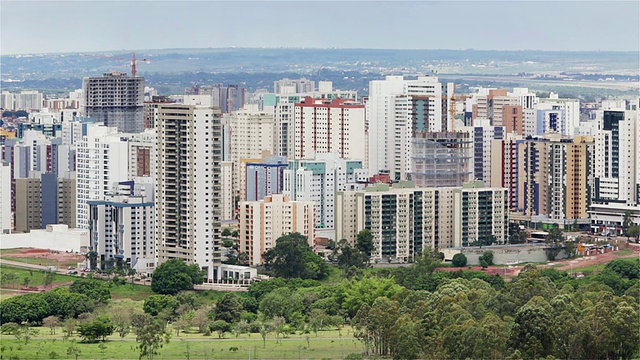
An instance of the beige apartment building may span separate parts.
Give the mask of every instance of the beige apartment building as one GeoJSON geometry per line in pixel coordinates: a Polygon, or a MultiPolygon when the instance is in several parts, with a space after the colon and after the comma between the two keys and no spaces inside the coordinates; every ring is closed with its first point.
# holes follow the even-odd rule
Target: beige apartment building
{"type": "Polygon", "coordinates": [[[249,256],[249,265],[257,265],[262,263],[264,252],[274,247],[278,238],[284,235],[296,232],[306,236],[309,246],[314,247],[315,231],[315,203],[311,201],[292,201],[286,196],[273,194],[259,201],[240,202],[240,211],[239,252],[246,252],[249,256]]]}

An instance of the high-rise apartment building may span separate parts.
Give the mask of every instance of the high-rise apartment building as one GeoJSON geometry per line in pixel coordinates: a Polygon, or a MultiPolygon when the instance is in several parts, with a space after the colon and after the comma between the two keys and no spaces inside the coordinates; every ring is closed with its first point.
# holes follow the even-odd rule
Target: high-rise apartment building
{"type": "Polygon", "coordinates": [[[466,184],[462,187],[416,188],[412,181],[395,183],[392,188],[385,184],[376,184],[359,191],[338,192],[336,196],[336,239],[346,239],[354,244],[358,232],[364,229],[370,230],[374,238],[374,250],[372,257],[376,259],[392,259],[406,262],[412,260],[428,248],[440,249],[450,247],[471,246],[481,242],[487,243],[493,239],[498,243],[505,243],[508,238],[508,205],[507,188],[485,188],[481,182],[466,184]]]}
{"type": "Polygon", "coordinates": [[[473,180],[473,154],[472,139],[469,133],[462,131],[460,132],[421,132],[411,139],[411,155],[409,164],[403,164],[403,168],[397,168],[401,179],[409,177],[420,187],[461,186],[465,183],[473,180]]]}
{"type": "Polygon", "coordinates": [[[132,182],[123,182],[117,186],[115,191],[106,195],[104,200],[96,201],[88,201],[90,217],[90,251],[97,253],[95,266],[103,269],[110,266],[119,265],[128,265],[139,273],[148,273],[154,271],[156,260],[155,221],[152,184],[140,186],[132,182]]]}
{"type": "Polygon", "coordinates": [[[83,94],[82,109],[85,116],[91,117],[103,122],[105,126],[116,127],[120,132],[137,133],[144,131],[144,77],[131,77],[125,73],[113,72],[103,74],[103,77],[89,77],[83,79],[83,94]]]}
{"type": "Polygon", "coordinates": [[[286,78],[280,80],[274,81],[274,93],[279,94],[287,94],[302,93],[311,92],[315,90],[315,82],[311,80],[305,78],[297,79],[290,79],[286,78]]]}
{"type": "Polygon", "coordinates": [[[370,92],[366,107],[368,146],[368,167],[371,175],[378,173],[390,173],[393,180],[404,180],[410,168],[411,146],[411,140],[415,133],[445,131],[442,127],[443,123],[443,110],[448,104],[447,98],[443,96],[442,86],[437,77],[421,76],[414,80],[405,79],[401,76],[387,76],[385,80],[375,80],[370,82],[370,92]]]}
{"type": "Polygon", "coordinates": [[[315,238],[314,203],[310,201],[292,201],[287,197],[279,194],[275,194],[258,201],[240,202],[240,212],[239,251],[249,254],[249,265],[257,265],[262,263],[264,252],[274,247],[278,238],[284,235],[296,232],[306,236],[309,246],[313,247],[315,238]]]}
{"type": "Polygon", "coordinates": [[[219,269],[221,256],[220,242],[221,228],[221,169],[222,143],[221,114],[219,109],[190,105],[168,104],[158,106],[158,116],[155,121],[157,136],[157,166],[155,187],[156,221],[158,251],[157,256],[159,265],[171,259],[181,259],[190,264],[198,264],[205,272],[207,282],[219,280],[221,276],[219,269]]]}
{"type": "Polygon", "coordinates": [[[240,193],[240,197],[241,201],[258,201],[273,194],[281,194],[283,190],[284,180],[284,172],[288,165],[285,157],[279,156],[263,156],[263,158],[257,161],[246,159],[241,160],[241,167],[240,182],[241,186],[240,193]]]}
{"type": "MultiPolygon", "coordinates": [[[[590,203],[590,196],[593,180],[592,166],[594,154],[594,142],[592,137],[582,137],[568,138],[555,134],[539,138],[529,138],[503,142],[505,151],[494,156],[495,164],[502,164],[504,178],[502,183],[510,185],[512,193],[512,218],[521,221],[551,225],[556,224],[566,228],[575,224],[584,225],[588,223],[588,211],[590,203]]],[[[496,141],[494,150],[498,150],[500,142],[496,141]]]]}
{"type": "Polygon", "coordinates": [[[104,200],[105,194],[109,192],[115,184],[129,180],[129,146],[128,142],[130,134],[121,134],[116,127],[111,127],[95,124],[86,124],[84,135],[81,140],[77,143],[76,168],[77,187],[76,194],[76,228],[87,229],[89,224],[89,214],[87,200],[104,200]]]}
{"type": "Polygon", "coordinates": [[[318,235],[332,239],[335,234],[334,230],[335,212],[335,192],[340,191],[355,190],[363,188],[367,178],[367,170],[363,169],[362,161],[343,159],[336,153],[318,153],[314,158],[303,160],[290,160],[288,169],[284,170],[284,183],[283,194],[293,200],[298,201],[311,201],[315,203],[315,222],[318,235]]]}
{"type": "Polygon", "coordinates": [[[16,195],[15,202],[16,206],[15,215],[15,232],[28,232],[33,229],[41,229],[41,199],[42,197],[40,179],[38,178],[21,178],[15,179],[16,195]]]}
{"type": "Polygon", "coordinates": [[[295,159],[303,159],[313,157],[315,153],[338,153],[340,157],[363,161],[367,157],[364,150],[365,136],[365,107],[350,100],[342,99],[326,100],[307,97],[302,102],[295,105],[294,110],[294,149],[293,154],[295,159]]]}
{"type": "Polygon", "coordinates": [[[0,234],[6,234],[11,233],[12,225],[12,216],[11,205],[12,201],[11,191],[12,187],[11,170],[11,164],[8,162],[4,162],[0,157],[0,182],[2,185],[0,188],[0,234]]]}
{"type": "Polygon", "coordinates": [[[235,194],[233,186],[233,180],[234,164],[230,161],[221,161],[221,221],[236,219],[235,198],[235,194]]]}
{"type": "Polygon", "coordinates": [[[595,159],[594,174],[595,180],[593,196],[590,212],[592,231],[603,234],[621,234],[623,230],[623,222],[625,214],[629,213],[634,224],[640,223],[640,99],[634,99],[627,104],[623,102],[603,101],[602,108],[596,114],[597,127],[595,139],[595,159]]]}
{"type": "Polygon", "coordinates": [[[229,122],[231,129],[231,161],[236,163],[242,158],[259,158],[264,150],[272,152],[274,147],[274,141],[273,137],[274,131],[274,123],[273,114],[262,111],[258,111],[256,107],[252,106],[247,107],[229,115],[229,122]]]}
{"type": "Polygon", "coordinates": [[[502,184],[491,184],[491,174],[492,166],[497,166],[492,164],[492,149],[491,145],[493,140],[500,140],[504,139],[506,130],[504,126],[491,126],[488,120],[484,119],[478,119],[474,125],[470,127],[465,127],[461,130],[469,133],[472,142],[473,170],[472,176],[476,180],[481,180],[486,184],[492,186],[502,186],[502,184]]]}

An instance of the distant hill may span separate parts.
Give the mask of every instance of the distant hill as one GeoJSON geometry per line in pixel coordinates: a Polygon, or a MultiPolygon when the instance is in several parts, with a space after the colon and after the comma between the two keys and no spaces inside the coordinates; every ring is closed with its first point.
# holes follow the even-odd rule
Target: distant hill
{"type": "MultiPolygon", "coordinates": [[[[147,78],[148,84],[162,90],[173,91],[195,83],[235,83],[243,85],[252,90],[260,87],[271,89],[273,81],[280,78],[305,76],[314,80],[333,80],[337,88],[365,90],[369,80],[380,78],[387,74],[490,75],[525,77],[529,78],[543,76],[573,76],[575,80],[583,80],[581,77],[606,75],[620,81],[637,81],[640,66],[636,52],[568,52],[522,51],[438,50],[325,49],[270,48],[211,48],[207,49],[169,49],[136,51],[136,57],[150,59],[150,63],[140,62],[138,66],[138,74],[147,78]]],[[[82,53],[11,55],[1,56],[2,73],[0,77],[2,89],[19,89],[34,88],[50,90],[79,88],[83,76],[97,76],[113,70],[129,72],[131,52],[123,50],[97,53],[82,53]]]]}

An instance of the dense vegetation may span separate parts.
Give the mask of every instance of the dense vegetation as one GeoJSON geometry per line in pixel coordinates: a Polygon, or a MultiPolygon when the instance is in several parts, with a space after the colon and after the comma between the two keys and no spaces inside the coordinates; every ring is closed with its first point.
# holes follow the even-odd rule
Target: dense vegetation
{"type": "MultiPolygon", "coordinates": [[[[106,281],[81,278],[68,289],[58,289],[45,293],[12,297],[0,303],[2,330],[6,333],[18,331],[21,323],[34,323],[49,326],[64,324],[67,334],[77,331],[87,342],[98,341],[114,333],[122,337],[131,332],[135,334],[141,356],[149,356],[159,351],[173,331],[177,337],[183,331],[190,330],[223,338],[226,334],[257,333],[264,342],[269,334],[282,337],[295,332],[311,334],[351,324],[355,337],[361,341],[364,354],[406,359],[417,358],[444,358],[448,359],[489,358],[533,359],[538,358],[630,358],[640,355],[640,261],[636,259],[618,259],[607,264],[601,272],[578,279],[560,271],[528,265],[510,283],[481,271],[435,271],[441,260],[437,253],[425,253],[412,266],[399,268],[343,270],[351,277],[335,282],[322,282],[313,279],[277,278],[252,284],[247,293],[228,293],[216,295],[214,301],[205,293],[181,291],[174,295],[160,294],[147,297],[141,307],[129,303],[113,302],[105,293],[106,281]]],[[[488,252],[484,261],[491,260],[488,252]]]]}

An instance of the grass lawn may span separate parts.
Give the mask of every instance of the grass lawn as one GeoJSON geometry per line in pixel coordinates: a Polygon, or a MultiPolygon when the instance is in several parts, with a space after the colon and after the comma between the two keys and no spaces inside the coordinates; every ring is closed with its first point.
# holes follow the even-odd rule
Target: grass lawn
{"type": "Polygon", "coordinates": [[[1,257],[7,260],[35,265],[50,266],[56,266],[61,269],[65,268],[69,266],[76,266],[78,263],[78,261],[64,261],[60,262],[56,260],[43,258],[39,257],[18,257],[4,256],[1,257]]]}
{"type": "Polygon", "coordinates": [[[633,254],[633,250],[631,249],[622,249],[624,250],[620,250],[616,252],[615,251],[615,255],[620,256],[625,256],[633,254]]]}
{"type": "Polygon", "coordinates": [[[4,255],[20,253],[27,248],[15,248],[13,249],[0,249],[0,257],[4,256],[4,255]]]}
{"type": "MultiPolygon", "coordinates": [[[[173,336],[168,344],[163,345],[155,359],[226,359],[341,359],[349,354],[362,352],[363,347],[361,342],[352,338],[351,330],[347,328],[342,330],[343,339],[337,331],[322,331],[316,338],[315,334],[305,335],[293,335],[277,342],[273,334],[268,334],[265,346],[260,334],[243,335],[238,337],[228,334],[222,340],[215,335],[207,337],[201,335],[185,334],[178,337],[173,336]]],[[[111,336],[106,343],[85,343],[75,340],[63,340],[60,328],[55,335],[49,335],[48,328],[39,328],[38,339],[30,340],[28,344],[17,340],[12,336],[1,335],[2,358],[35,359],[57,358],[62,359],[73,359],[74,357],[67,354],[69,347],[74,346],[80,351],[79,359],[135,359],[140,355],[133,335],[129,335],[123,340],[116,336],[111,336]]]]}
{"type": "Polygon", "coordinates": [[[133,288],[130,283],[123,285],[113,285],[110,290],[112,295],[112,299],[130,299],[136,301],[143,300],[149,296],[154,295],[152,291],[150,286],[141,285],[137,284],[133,284],[133,288]]]}
{"type": "MultiPolygon", "coordinates": [[[[18,275],[17,285],[22,286],[25,277],[30,278],[29,286],[37,286],[42,284],[44,279],[44,271],[40,270],[32,270],[4,265],[0,265],[0,275],[7,273],[13,273],[18,275]]],[[[56,274],[53,283],[59,282],[74,281],[79,277],[67,275],[56,274]]]]}

